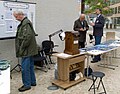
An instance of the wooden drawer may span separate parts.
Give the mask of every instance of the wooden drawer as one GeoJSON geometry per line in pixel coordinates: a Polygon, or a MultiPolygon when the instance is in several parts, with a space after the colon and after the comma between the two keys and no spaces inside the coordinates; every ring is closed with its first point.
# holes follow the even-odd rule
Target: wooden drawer
{"type": "Polygon", "coordinates": [[[85,55],[80,56],[72,57],[73,58],[69,59],[69,64],[71,65],[76,63],[81,62],[85,60],[85,55]]]}

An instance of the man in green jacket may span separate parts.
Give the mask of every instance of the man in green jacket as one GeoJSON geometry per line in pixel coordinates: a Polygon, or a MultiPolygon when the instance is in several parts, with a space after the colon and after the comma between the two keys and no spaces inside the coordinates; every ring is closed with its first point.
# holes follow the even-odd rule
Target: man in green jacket
{"type": "Polygon", "coordinates": [[[16,53],[16,57],[21,57],[21,62],[22,74],[22,78],[23,86],[18,89],[21,92],[31,89],[31,86],[36,86],[36,80],[34,70],[34,65],[33,56],[37,54],[38,54],[37,45],[35,37],[35,34],[32,23],[30,21],[27,17],[25,17],[24,13],[21,11],[14,11],[14,13],[13,14],[16,19],[16,20],[20,21],[20,23],[17,28],[16,39],[15,38],[16,53]]]}

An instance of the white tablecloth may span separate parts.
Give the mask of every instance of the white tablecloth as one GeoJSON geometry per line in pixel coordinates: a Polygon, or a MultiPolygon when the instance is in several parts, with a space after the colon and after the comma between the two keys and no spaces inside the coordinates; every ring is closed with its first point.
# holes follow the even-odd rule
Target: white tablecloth
{"type": "Polygon", "coordinates": [[[0,80],[0,94],[10,94],[10,66],[8,69],[1,71],[0,80]]]}

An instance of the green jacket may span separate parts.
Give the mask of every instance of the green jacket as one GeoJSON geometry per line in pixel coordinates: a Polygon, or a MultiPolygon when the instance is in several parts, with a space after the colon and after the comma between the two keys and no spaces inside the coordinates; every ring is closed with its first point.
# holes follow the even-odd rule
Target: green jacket
{"type": "Polygon", "coordinates": [[[17,29],[16,37],[15,41],[16,51],[16,57],[20,57],[33,56],[37,54],[38,54],[37,43],[36,44],[35,34],[32,24],[28,19],[29,18],[25,17],[18,26],[17,29]]]}

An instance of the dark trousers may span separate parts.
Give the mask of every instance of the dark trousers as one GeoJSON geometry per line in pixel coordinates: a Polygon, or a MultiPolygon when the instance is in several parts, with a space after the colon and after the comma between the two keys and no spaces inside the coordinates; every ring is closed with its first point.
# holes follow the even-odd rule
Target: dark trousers
{"type": "Polygon", "coordinates": [[[97,45],[101,43],[101,40],[102,36],[95,36],[95,45],[97,45]]]}
{"type": "Polygon", "coordinates": [[[79,48],[85,48],[85,42],[80,42],[79,40],[79,48]]]}
{"type": "MultiPolygon", "coordinates": [[[[102,36],[95,36],[95,45],[97,45],[101,43],[101,40],[102,36]]],[[[98,56],[95,56],[93,60],[98,61],[101,59],[100,56],[101,55],[96,55],[98,56]]]]}

